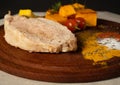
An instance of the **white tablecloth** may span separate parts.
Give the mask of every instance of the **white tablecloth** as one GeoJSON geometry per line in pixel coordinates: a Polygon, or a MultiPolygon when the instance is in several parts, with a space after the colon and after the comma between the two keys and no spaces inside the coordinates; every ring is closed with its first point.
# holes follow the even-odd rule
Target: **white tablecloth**
{"type": "MultiPolygon", "coordinates": [[[[66,84],[62,83],[54,83],[46,82],[31,80],[27,79],[16,76],[6,73],[2,71],[0,71],[0,85],[120,85],[120,77],[118,78],[111,79],[107,80],[94,82],[86,83],[69,83],[71,84],[68,83],[64,83],[66,84]]],[[[104,19],[116,22],[119,22],[120,24],[120,15],[109,12],[104,11],[100,11],[96,13],[98,13],[98,18],[104,19]]],[[[3,23],[3,19],[0,20],[0,25],[4,24],[3,23]]],[[[44,13],[41,13],[42,16],[44,13]]]]}

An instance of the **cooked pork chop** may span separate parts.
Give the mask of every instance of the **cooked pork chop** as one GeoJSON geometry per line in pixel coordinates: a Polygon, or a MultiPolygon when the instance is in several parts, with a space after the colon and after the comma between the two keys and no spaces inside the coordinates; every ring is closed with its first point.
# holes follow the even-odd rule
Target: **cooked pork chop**
{"type": "Polygon", "coordinates": [[[13,46],[18,47],[22,49],[26,50],[30,52],[44,52],[57,53],[62,52],[75,51],[77,48],[77,40],[74,34],[70,31],[64,26],[56,22],[43,18],[27,18],[22,16],[16,15],[12,16],[8,14],[4,16],[4,29],[5,33],[4,37],[7,43],[13,46]]]}

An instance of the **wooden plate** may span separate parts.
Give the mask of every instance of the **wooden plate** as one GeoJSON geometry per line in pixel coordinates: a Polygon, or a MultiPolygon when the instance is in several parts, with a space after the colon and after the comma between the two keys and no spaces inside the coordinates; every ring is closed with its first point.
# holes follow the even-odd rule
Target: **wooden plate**
{"type": "MultiPolygon", "coordinates": [[[[1,70],[14,75],[30,79],[38,80],[42,81],[55,82],[89,82],[103,80],[109,79],[117,77],[120,77],[120,58],[113,58],[105,62],[109,63],[108,64],[108,66],[94,65],[93,66],[93,61],[87,60],[84,59],[81,54],[81,50],[79,49],[75,52],[61,53],[57,54],[41,53],[30,53],[26,51],[22,50],[18,48],[13,47],[6,43],[3,36],[4,36],[4,27],[2,26],[0,26],[0,70],[1,70]]],[[[92,28],[97,28],[97,30],[106,30],[104,29],[114,30],[120,32],[120,24],[114,22],[103,20],[98,19],[98,26],[92,28]],[[101,28],[104,24],[105,28],[101,28]]]]}

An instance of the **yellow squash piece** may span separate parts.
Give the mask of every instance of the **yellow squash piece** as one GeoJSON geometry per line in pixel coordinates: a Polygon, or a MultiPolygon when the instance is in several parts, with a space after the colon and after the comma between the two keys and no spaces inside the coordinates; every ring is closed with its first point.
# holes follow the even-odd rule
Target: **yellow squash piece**
{"type": "Polygon", "coordinates": [[[77,10],[76,17],[77,19],[77,17],[81,17],[85,19],[87,27],[88,26],[96,26],[97,22],[97,14],[94,10],[90,9],[80,9],[82,10],[77,10]]]}
{"type": "Polygon", "coordinates": [[[65,17],[67,17],[71,15],[76,14],[76,12],[73,6],[71,5],[63,5],[65,6],[61,6],[59,10],[59,15],[65,17]]]}
{"type": "Polygon", "coordinates": [[[33,10],[27,9],[22,9],[20,10],[19,11],[19,15],[22,16],[31,17],[35,17],[32,11],[33,10]]]}

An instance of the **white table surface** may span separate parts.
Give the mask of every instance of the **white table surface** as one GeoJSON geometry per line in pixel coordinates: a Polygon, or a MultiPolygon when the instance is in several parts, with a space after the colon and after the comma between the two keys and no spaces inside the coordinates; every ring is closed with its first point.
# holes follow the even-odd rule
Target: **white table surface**
{"type": "MultiPolygon", "coordinates": [[[[2,71],[0,71],[0,85],[120,85],[120,77],[118,78],[117,78],[106,80],[94,82],[84,83],[54,83],[48,82],[38,81],[27,79],[12,75],[2,71]]],[[[98,11],[97,14],[98,14],[98,18],[99,18],[112,21],[117,22],[119,22],[120,24],[120,15],[114,13],[103,11],[98,11]]],[[[3,23],[3,19],[0,20],[0,25],[4,24],[3,23]]],[[[41,15],[44,15],[44,13],[41,13],[41,15]]]]}

